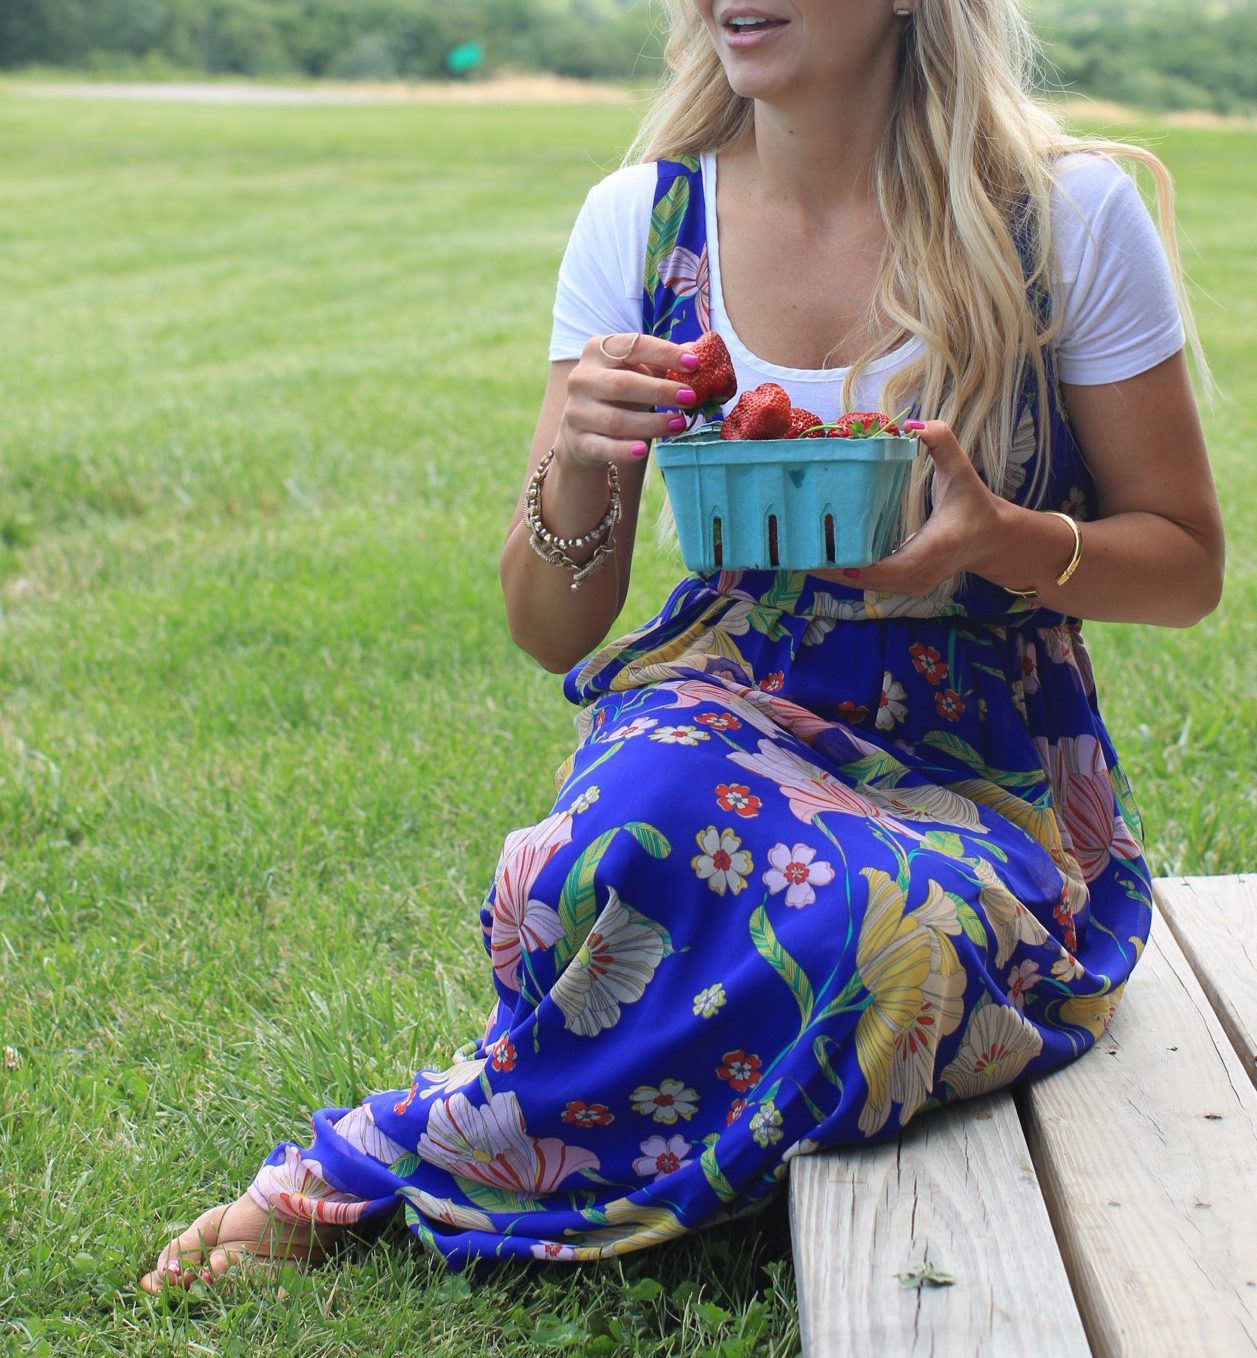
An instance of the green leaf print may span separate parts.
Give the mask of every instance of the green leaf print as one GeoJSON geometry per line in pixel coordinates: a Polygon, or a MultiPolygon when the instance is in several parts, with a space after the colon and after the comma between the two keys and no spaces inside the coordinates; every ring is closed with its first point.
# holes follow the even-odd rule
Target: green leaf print
{"type": "Polygon", "coordinates": [[[964,858],[965,850],[963,842],[957,833],[949,831],[929,831],[922,836],[922,846],[933,851],[955,858],[964,858]]]}
{"type": "Polygon", "coordinates": [[[415,1153],[406,1153],[389,1166],[390,1171],[399,1177],[406,1178],[413,1176],[418,1170],[422,1162],[415,1153]]]}
{"type": "Polygon", "coordinates": [[[554,945],[554,963],[557,974],[579,949],[594,923],[597,913],[595,875],[601,860],[620,827],[615,827],[602,833],[579,855],[569,872],[562,889],[558,910],[566,934],[554,945]]]}
{"type": "Polygon", "coordinates": [[[985,764],[979,751],[963,739],[949,732],[931,731],[924,736],[924,743],[935,747],[964,763],[988,781],[1007,787],[1021,787],[1034,785],[1043,780],[1042,770],[1014,771],[995,769],[985,764]]]}
{"type": "Polygon", "coordinates": [[[706,1147],[700,1158],[700,1164],[709,1185],[722,1202],[730,1202],[738,1196],[738,1190],[733,1187],[719,1167],[716,1158],[716,1144],[706,1147]]]}
{"type": "Polygon", "coordinates": [[[898,759],[888,754],[880,752],[874,754],[870,754],[842,766],[843,772],[861,784],[883,787],[894,787],[906,771],[906,766],[898,759]]]}
{"type": "Polygon", "coordinates": [[[545,1210],[541,1203],[519,1192],[481,1183],[456,1175],[460,1188],[476,1205],[489,1212],[512,1214],[545,1210]]]}
{"type": "Polygon", "coordinates": [[[435,1238],[430,1228],[426,1225],[417,1209],[407,1201],[404,1206],[404,1216],[406,1224],[417,1234],[422,1243],[428,1251],[434,1254],[439,1253],[435,1238]]]}
{"type": "Polygon", "coordinates": [[[984,951],[989,945],[989,937],[981,919],[969,903],[955,893],[945,891],[946,898],[955,906],[960,924],[965,934],[984,951]]]}
{"type": "Polygon", "coordinates": [[[836,1042],[826,1034],[818,1034],[814,1040],[812,1046],[813,1053],[822,1072],[829,1081],[836,1086],[840,1093],[844,1090],[844,1082],[834,1069],[831,1064],[826,1051],[825,1043],[838,1047],[836,1042]]]}
{"type": "Polygon", "coordinates": [[[814,1005],[814,993],[810,982],[800,966],[785,950],[778,940],[767,916],[765,907],[761,904],[753,913],[750,920],[750,934],[757,951],[772,967],[792,991],[801,1011],[803,1026],[808,1026],[814,1005]]]}
{"type": "Polygon", "coordinates": [[[656,828],[643,822],[630,822],[623,827],[649,855],[656,859],[663,859],[671,853],[671,845],[667,838],[656,828]]]}
{"type": "Polygon", "coordinates": [[[689,180],[683,176],[678,176],[653,209],[650,223],[644,273],[644,290],[652,295],[661,283],[659,271],[660,265],[676,246],[678,235],[688,207],[690,193],[689,180]]]}

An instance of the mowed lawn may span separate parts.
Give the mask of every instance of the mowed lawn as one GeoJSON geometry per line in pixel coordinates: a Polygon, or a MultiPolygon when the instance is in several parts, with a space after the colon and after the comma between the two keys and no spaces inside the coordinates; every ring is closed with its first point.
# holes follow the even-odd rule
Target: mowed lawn
{"type": "MultiPolygon", "coordinates": [[[[615,163],[634,122],[631,107],[234,108],[46,100],[0,84],[0,905],[0,1334],[13,1353],[304,1355],[543,1353],[793,1355],[799,1350],[785,1201],[763,1216],[594,1267],[516,1266],[475,1288],[425,1256],[399,1225],[327,1270],[238,1280],[230,1293],[155,1304],[132,1287],[170,1231],[242,1187],[276,1140],[305,1138],[309,1110],[399,1085],[480,1034],[492,995],[477,915],[504,834],[549,810],[550,775],[573,739],[559,683],[514,649],[505,627],[496,568],[542,389],[555,270],[586,187],[615,163]]],[[[1188,266],[1199,289],[1201,326],[1225,395],[1207,419],[1232,547],[1223,607],[1194,631],[1089,626],[1105,710],[1140,799],[1157,872],[1233,872],[1256,865],[1253,506],[1257,503],[1257,392],[1252,383],[1257,264],[1250,214],[1257,178],[1251,133],[1178,130],[1155,138],[1179,179],[1188,266]]],[[[654,611],[678,569],[645,535],[625,625],[654,611]]]]}

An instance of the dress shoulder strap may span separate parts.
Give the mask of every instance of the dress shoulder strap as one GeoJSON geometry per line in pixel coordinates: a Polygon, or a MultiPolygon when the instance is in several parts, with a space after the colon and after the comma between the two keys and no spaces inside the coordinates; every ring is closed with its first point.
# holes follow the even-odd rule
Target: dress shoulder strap
{"type": "Polygon", "coordinates": [[[657,176],[649,227],[642,282],[643,332],[682,343],[694,340],[710,328],[710,280],[706,234],[706,216],[701,165],[697,156],[657,161],[657,176]]]}

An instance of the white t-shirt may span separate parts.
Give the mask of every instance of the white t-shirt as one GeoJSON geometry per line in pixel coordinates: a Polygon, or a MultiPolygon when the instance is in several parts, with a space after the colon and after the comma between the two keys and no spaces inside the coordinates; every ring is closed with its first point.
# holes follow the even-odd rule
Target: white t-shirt
{"type": "MultiPolygon", "coordinates": [[[[1053,314],[1062,318],[1055,349],[1060,379],[1066,384],[1096,385],[1136,376],[1179,351],[1185,339],[1170,270],[1156,229],[1132,179],[1112,159],[1080,152],[1062,159],[1051,205],[1053,240],[1059,266],[1059,284],[1053,288],[1053,314]]],[[[653,162],[616,170],[590,190],[574,226],[559,273],[550,352],[550,360],[577,359],[590,335],[639,332],[642,324],[642,273],[657,173],[653,162]]],[[[716,212],[716,156],[701,155],[711,287],[711,325],[727,342],[741,391],[771,380],[785,386],[794,404],[813,410],[836,411],[847,369],[803,370],[768,363],[746,349],[730,323],[723,300],[716,212]]],[[[856,406],[878,406],[878,392],[889,374],[920,352],[916,338],[872,363],[856,396],[856,406]]]]}

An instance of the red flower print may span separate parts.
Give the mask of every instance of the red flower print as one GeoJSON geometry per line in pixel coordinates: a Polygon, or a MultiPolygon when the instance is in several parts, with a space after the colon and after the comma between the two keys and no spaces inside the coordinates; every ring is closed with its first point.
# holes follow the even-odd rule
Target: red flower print
{"type": "Polygon", "coordinates": [[[562,1114],[562,1121],[570,1123],[574,1123],[584,1126],[606,1126],[614,1120],[614,1116],[606,1105],[598,1103],[590,1104],[583,1101],[570,1101],[566,1105],[562,1114]]]}
{"type": "Polygon", "coordinates": [[[694,720],[707,726],[711,729],[718,731],[730,731],[740,729],[742,725],[742,721],[731,713],[706,713],[696,715],[694,720]]]}
{"type": "Polygon", "coordinates": [[[734,784],[721,784],[714,788],[718,804],[724,811],[733,811],[743,817],[752,817],[758,814],[762,806],[761,799],[750,793],[749,786],[734,784]]]}
{"type": "Polygon", "coordinates": [[[863,705],[859,705],[850,700],[844,700],[838,705],[837,714],[840,719],[849,724],[860,724],[867,718],[869,709],[863,705]]]}
{"type": "Polygon", "coordinates": [[[716,1069],[718,1077],[730,1083],[731,1087],[740,1093],[744,1093],[751,1087],[760,1081],[762,1061],[758,1055],[749,1055],[741,1049],[724,1053],[722,1065],[716,1069]]]}
{"type": "Polygon", "coordinates": [[[935,694],[935,703],[939,715],[949,721],[955,722],[962,716],[965,710],[965,705],[959,694],[949,688],[935,694]]]}
{"type": "Polygon", "coordinates": [[[514,1069],[517,1055],[515,1046],[505,1034],[489,1048],[493,1069],[502,1072],[508,1072],[514,1069]]]}
{"type": "Polygon", "coordinates": [[[784,686],[784,671],[773,671],[766,676],[758,684],[759,689],[766,692],[777,692],[784,686]]]}
{"type": "Polygon", "coordinates": [[[908,650],[915,667],[927,680],[930,684],[939,685],[948,675],[948,666],[936,648],[915,642],[908,650]]]}
{"type": "Polygon", "coordinates": [[[1063,888],[1058,902],[1053,912],[1055,921],[1064,927],[1064,945],[1071,954],[1077,951],[1077,939],[1073,913],[1069,900],[1067,888],[1063,888]]]}
{"type": "Polygon", "coordinates": [[[746,1106],[746,1099],[737,1099],[731,1104],[726,1116],[727,1125],[731,1125],[740,1117],[746,1106]]]}

